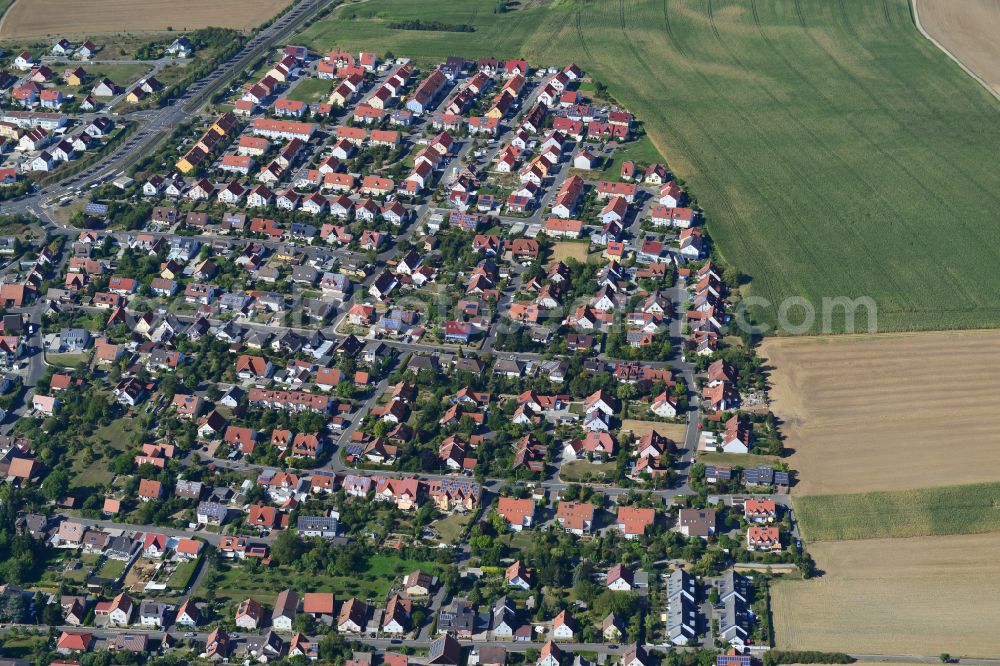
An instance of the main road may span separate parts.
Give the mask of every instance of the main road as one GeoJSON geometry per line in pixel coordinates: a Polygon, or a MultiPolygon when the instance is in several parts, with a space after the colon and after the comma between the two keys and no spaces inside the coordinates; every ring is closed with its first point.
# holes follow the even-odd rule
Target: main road
{"type": "Polygon", "coordinates": [[[254,34],[239,51],[220,64],[207,75],[191,84],[185,92],[160,109],[135,115],[141,126],[122,143],[89,168],[86,173],[74,175],[54,186],[12,202],[7,202],[4,207],[6,213],[31,213],[37,216],[43,202],[104,180],[129,167],[148,154],[179,124],[184,122],[199,111],[212,95],[228,86],[257,59],[282,43],[311,18],[338,0],[302,0],[270,25],[254,34]]]}

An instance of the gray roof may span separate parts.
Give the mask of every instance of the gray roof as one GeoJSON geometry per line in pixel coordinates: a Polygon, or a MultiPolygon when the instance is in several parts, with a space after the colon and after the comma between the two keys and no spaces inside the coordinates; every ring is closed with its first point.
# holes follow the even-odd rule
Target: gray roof
{"type": "Polygon", "coordinates": [[[194,498],[199,497],[202,491],[203,485],[200,481],[194,481],[183,479],[179,479],[175,485],[175,494],[182,496],[194,498]]]}
{"type": "Polygon", "coordinates": [[[437,361],[434,357],[416,354],[411,357],[407,367],[418,370],[432,370],[437,369],[438,365],[437,361]]]}
{"type": "Polygon", "coordinates": [[[498,359],[494,365],[494,374],[507,374],[512,373],[521,374],[523,371],[523,366],[519,361],[508,359],[498,359]]]}
{"type": "Polygon", "coordinates": [[[294,281],[313,283],[316,281],[319,275],[317,270],[314,266],[307,265],[302,265],[294,266],[291,273],[291,279],[294,281]]]}
{"type": "Polygon", "coordinates": [[[338,526],[338,520],[331,516],[298,516],[296,526],[299,531],[336,531],[338,526]]]}
{"type": "Polygon", "coordinates": [[[238,293],[232,292],[223,294],[220,298],[220,306],[223,307],[233,309],[242,309],[246,304],[248,300],[248,296],[243,293],[238,293]]]}
{"type": "Polygon", "coordinates": [[[437,629],[442,632],[447,631],[472,631],[475,619],[475,612],[470,602],[466,599],[454,599],[449,605],[441,609],[439,615],[437,629]]]}
{"type": "Polygon", "coordinates": [[[428,663],[433,664],[457,665],[461,660],[461,646],[456,639],[449,634],[444,634],[433,641],[430,647],[428,655],[428,663]]]}
{"type": "Polygon", "coordinates": [[[135,543],[130,539],[124,536],[117,536],[112,539],[108,547],[108,550],[125,555],[130,554],[135,543]]]}
{"type": "Polygon", "coordinates": [[[140,617],[158,617],[162,616],[166,608],[165,604],[162,604],[145,598],[140,605],[140,617]]]}
{"type": "Polygon", "coordinates": [[[115,649],[133,652],[143,652],[147,650],[148,638],[147,634],[135,633],[123,633],[118,635],[111,641],[115,649]]]}
{"type": "Polygon", "coordinates": [[[215,519],[221,520],[225,519],[229,509],[225,506],[216,502],[208,501],[204,501],[199,503],[197,510],[197,514],[217,518],[215,519]]]}
{"type": "Polygon", "coordinates": [[[683,595],[679,595],[668,601],[667,624],[667,636],[674,643],[684,644],[695,636],[697,632],[697,608],[695,603],[683,595]]]}
{"type": "Polygon", "coordinates": [[[750,596],[750,583],[749,579],[733,570],[729,570],[717,583],[717,587],[719,595],[721,601],[726,601],[730,596],[735,596],[745,601],[749,600],[750,596]]]}
{"type": "Polygon", "coordinates": [[[667,597],[669,601],[680,595],[685,595],[691,600],[696,599],[695,580],[691,575],[682,569],[679,569],[672,572],[669,576],[667,582],[667,597]]]}
{"type": "Polygon", "coordinates": [[[769,485],[773,483],[774,479],[774,471],[771,467],[761,466],[761,467],[746,469],[744,472],[744,483],[751,485],[769,485]]]}
{"type": "Polygon", "coordinates": [[[48,520],[46,516],[39,514],[27,514],[25,517],[25,525],[29,531],[34,534],[44,532],[47,528],[48,524],[48,520]]]}
{"type": "Polygon", "coordinates": [[[718,614],[718,623],[720,636],[727,641],[731,641],[736,638],[742,641],[749,635],[750,621],[748,611],[748,605],[734,596],[730,596],[723,605],[718,614]]]}

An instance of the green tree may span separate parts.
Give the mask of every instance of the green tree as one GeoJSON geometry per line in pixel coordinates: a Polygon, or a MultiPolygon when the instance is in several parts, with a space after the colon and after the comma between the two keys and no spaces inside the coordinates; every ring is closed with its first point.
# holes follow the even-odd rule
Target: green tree
{"type": "Polygon", "coordinates": [[[281,564],[292,565],[298,560],[301,555],[303,550],[303,546],[294,532],[290,530],[285,530],[279,534],[272,547],[272,556],[281,564]]]}
{"type": "Polygon", "coordinates": [[[51,501],[57,501],[65,496],[69,488],[69,475],[65,470],[57,469],[50,473],[43,483],[42,488],[42,495],[47,499],[51,501]]]}

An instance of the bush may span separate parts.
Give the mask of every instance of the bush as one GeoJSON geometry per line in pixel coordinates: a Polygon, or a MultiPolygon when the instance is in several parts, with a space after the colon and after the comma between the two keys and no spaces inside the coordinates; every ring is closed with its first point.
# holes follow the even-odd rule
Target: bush
{"type": "Polygon", "coordinates": [[[763,666],[773,666],[779,664],[809,664],[813,663],[826,664],[848,664],[857,661],[848,654],[835,652],[805,651],[787,651],[773,650],[763,655],[763,666]]]}
{"type": "Polygon", "coordinates": [[[423,31],[467,32],[470,33],[475,31],[474,27],[468,24],[448,24],[437,21],[424,21],[417,19],[415,20],[390,22],[389,27],[393,29],[423,31]]]}

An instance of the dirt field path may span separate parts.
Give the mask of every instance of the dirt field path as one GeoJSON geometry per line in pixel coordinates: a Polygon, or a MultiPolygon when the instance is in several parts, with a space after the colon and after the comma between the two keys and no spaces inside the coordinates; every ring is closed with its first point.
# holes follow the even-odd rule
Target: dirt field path
{"type": "Polygon", "coordinates": [[[877,336],[848,336],[832,338],[771,338],[762,343],[761,352],[771,370],[773,411],[781,419],[786,447],[795,450],[787,462],[799,472],[800,482],[793,491],[797,495],[831,494],[944,486],[998,480],[1000,455],[1000,331],[966,331],[877,336]]]}
{"type": "Polygon", "coordinates": [[[91,35],[100,33],[164,31],[169,27],[179,31],[211,26],[247,29],[255,27],[276,14],[290,0],[222,0],[212,3],[199,0],[83,0],[73,3],[70,12],[66,0],[16,0],[0,20],[0,39],[50,36],[91,35]]]}
{"type": "Polygon", "coordinates": [[[996,629],[1000,605],[1000,533],[978,535],[818,543],[809,548],[824,576],[806,581],[777,581],[772,587],[772,608],[778,647],[859,653],[936,655],[948,651],[954,656],[995,657],[1000,653],[1000,633],[996,629]]]}
{"type": "Polygon", "coordinates": [[[995,0],[912,0],[918,28],[934,43],[954,59],[996,97],[1000,100],[1000,4],[995,0]]]}

